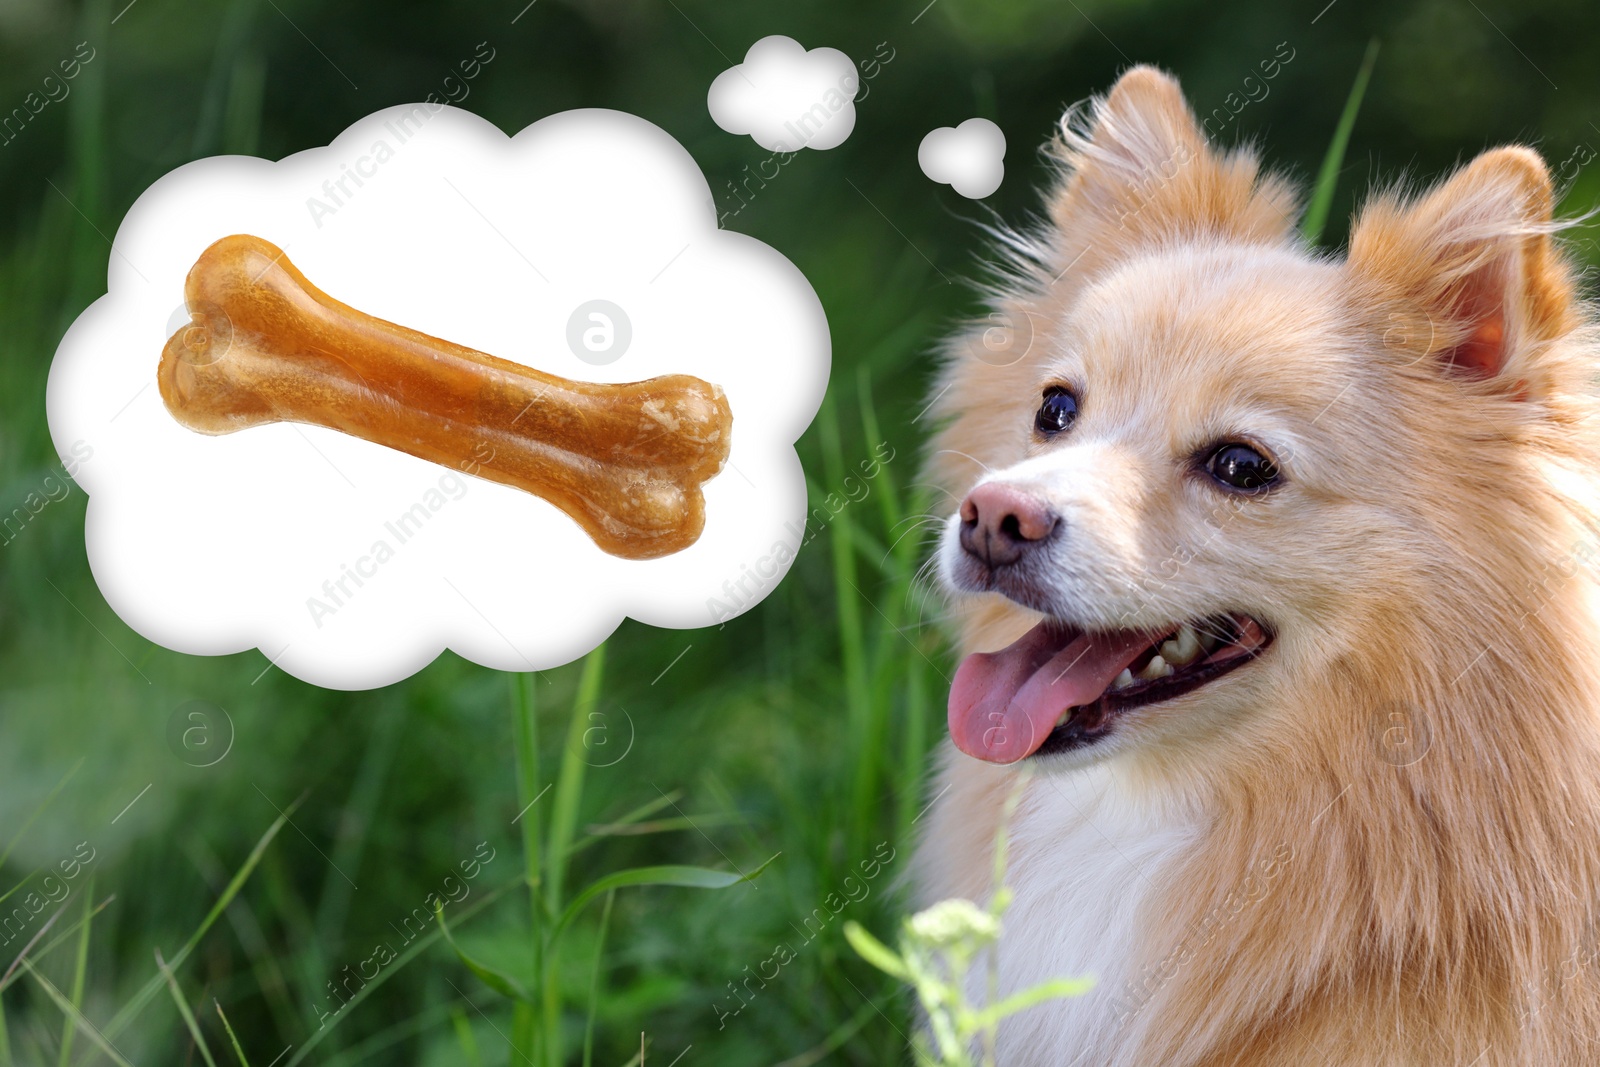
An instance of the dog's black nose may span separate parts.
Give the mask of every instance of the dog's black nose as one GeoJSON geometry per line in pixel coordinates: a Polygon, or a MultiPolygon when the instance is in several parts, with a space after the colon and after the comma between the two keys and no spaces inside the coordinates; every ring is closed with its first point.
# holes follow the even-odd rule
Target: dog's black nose
{"type": "Polygon", "coordinates": [[[959,540],[964,551],[991,569],[1016,563],[1030,547],[1046,540],[1056,528],[1060,519],[1045,501],[1000,482],[988,482],[974,488],[961,505],[959,540]]]}

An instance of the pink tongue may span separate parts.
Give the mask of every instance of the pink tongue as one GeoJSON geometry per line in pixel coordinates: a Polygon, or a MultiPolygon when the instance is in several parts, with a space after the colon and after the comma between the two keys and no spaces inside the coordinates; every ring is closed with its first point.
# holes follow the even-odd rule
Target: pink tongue
{"type": "Polygon", "coordinates": [[[956,747],[969,756],[995,763],[1011,763],[1030,755],[1042,745],[1065,709],[1095,702],[1120,672],[1160,635],[1125,630],[1110,634],[1085,634],[1072,639],[1043,622],[1007,648],[997,652],[971,654],[960,665],[953,682],[948,704],[948,726],[956,747]]]}

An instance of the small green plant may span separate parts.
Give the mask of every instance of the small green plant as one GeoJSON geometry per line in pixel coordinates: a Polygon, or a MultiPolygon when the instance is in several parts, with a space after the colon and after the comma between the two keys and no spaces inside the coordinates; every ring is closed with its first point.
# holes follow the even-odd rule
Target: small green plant
{"type": "MultiPolygon", "coordinates": [[[[755,879],[776,859],[776,855],[746,873],[679,865],[630,868],[606,874],[570,896],[564,892],[571,856],[597,839],[576,837],[586,767],[584,739],[600,692],[605,652],[603,643],[585,659],[556,778],[540,789],[538,735],[531,675],[517,675],[514,681],[513,720],[520,822],[531,917],[532,972],[521,978],[472,957],[457,944],[446,925],[442,906],[435,908],[439,930],[466,968],[485,986],[510,1000],[513,1006],[512,1047],[521,1061],[536,1067],[560,1067],[570,1058],[563,1037],[564,1001],[557,974],[564,936],[590,904],[603,897],[605,902],[584,1023],[583,1065],[589,1067],[593,1053],[593,1034],[600,993],[601,956],[615,890],[639,886],[668,886],[720,890],[755,879]],[[536,803],[551,789],[553,802],[540,808],[536,803]]],[[[615,821],[609,830],[636,825],[666,806],[675,806],[675,795],[666,794],[615,821]]]]}
{"type": "Polygon", "coordinates": [[[905,919],[895,952],[854,921],[843,928],[847,940],[865,960],[914,989],[928,1025],[913,1041],[918,1067],[972,1067],[977,1062],[994,1067],[996,1035],[1000,1021],[1044,1001],[1081,995],[1094,985],[1091,979],[1053,979],[998,1000],[998,958],[995,950],[1002,931],[1002,918],[1013,896],[1004,881],[1007,847],[1007,826],[1029,777],[1024,771],[1005,805],[994,848],[994,890],[987,908],[960,897],[942,901],[905,919]],[[974,1004],[968,998],[966,978],[981,956],[988,961],[988,1004],[974,1004]]]}

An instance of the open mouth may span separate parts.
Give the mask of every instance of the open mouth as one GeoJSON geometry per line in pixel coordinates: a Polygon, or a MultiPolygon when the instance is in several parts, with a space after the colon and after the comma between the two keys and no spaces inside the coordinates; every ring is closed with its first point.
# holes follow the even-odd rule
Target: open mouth
{"type": "Polygon", "coordinates": [[[1130,709],[1175,698],[1209,683],[1257,657],[1273,640],[1269,629],[1249,615],[1229,614],[1177,625],[1166,631],[1134,630],[1089,633],[1047,619],[1002,651],[969,655],[957,671],[950,694],[948,721],[953,741],[965,754],[990,762],[1009,763],[1035,754],[1068,751],[1090,745],[1109,735],[1117,718],[1130,709]]]}

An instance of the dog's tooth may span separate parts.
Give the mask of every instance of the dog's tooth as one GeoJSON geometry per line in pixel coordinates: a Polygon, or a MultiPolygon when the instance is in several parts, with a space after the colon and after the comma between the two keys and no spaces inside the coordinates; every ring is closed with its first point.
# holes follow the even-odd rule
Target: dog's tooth
{"type": "Polygon", "coordinates": [[[1142,680],[1153,680],[1171,675],[1174,669],[1165,660],[1162,655],[1156,654],[1142,670],[1135,676],[1142,680]]]}
{"type": "Polygon", "coordinates": [[[1126,688],[1134,684],[1134,678],[1130,669],[1124,668],[1122,671],[1112,683],[1112,689],[1117,690],[1126,688]]]}
{"type": "Polygon", "coordinates": [[[1204,653],[1209,655],[1219,644],[1219,640],[1215,633],[1208,627],[1198,632],[1198,641],[1201,649],[1204,653]]]}
{"type": "Polygon", "coordinates": [[[1161,644],[1160,653],[1167,662],[1177,667],[1187,666],[1197,658],[1201,650],[1200,642],[1193,629],[1186,624],[1170,639],[1161,644]]]}

